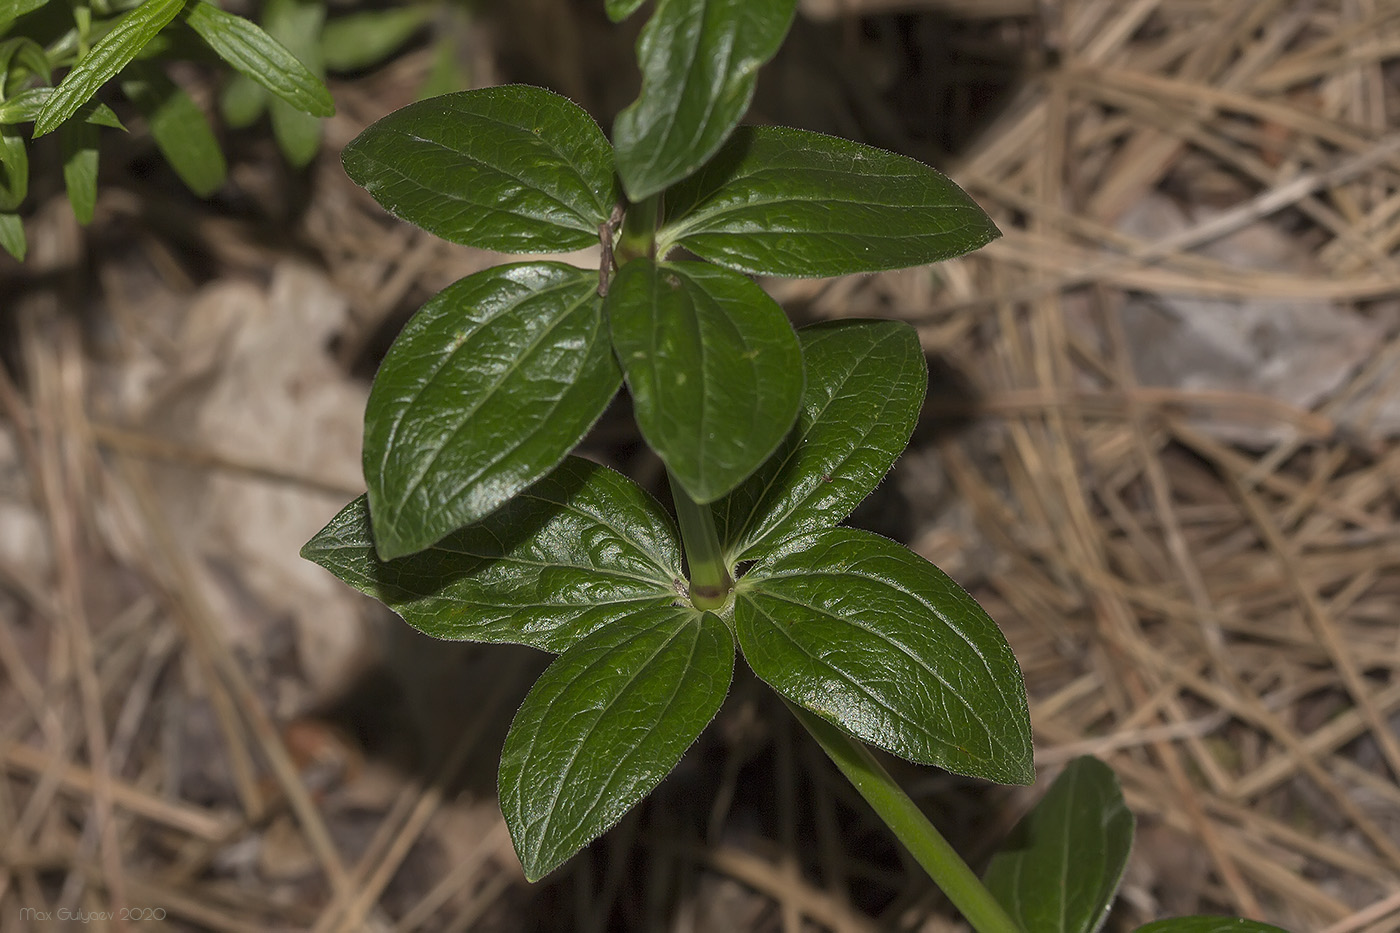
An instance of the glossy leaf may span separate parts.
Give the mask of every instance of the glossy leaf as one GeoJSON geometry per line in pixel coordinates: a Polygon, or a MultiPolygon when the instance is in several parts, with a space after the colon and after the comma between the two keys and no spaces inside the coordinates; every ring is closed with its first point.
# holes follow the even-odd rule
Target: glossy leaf
{"type": "Polygon", "coordinates": [[[539,880],[613,825],[669,773],[720,708],[732,678],[734,651],[732,635],[718,616],[680,607],[644,610],[592,633],[560,656],[536,682],[513,721],[501,755],[499,785],[501,807],[528,880],[539,880]]]}
{"type": "Polygon", "coordinates": [[[610,285],[607,308],[614,348],[625,372],[640,432],[692,498],[701,503],[713,501],[731,490],[768,458],[794,423],[803,387],[802,359],[797,339],[782,309],[750,279],[704,263],[656,263],[638,258],[623,266],[610,285]]]}
{"type": "Polygon", "coordinates": [[[95,126],[81,121],[71,121],[60,128],[59,132],[65,188],[70,204],[79,223],[85,225],[91,222],[95,209],[99,165],[98,130],[95,126]]]}
{"type": "Polygon", "coordinates": [[[797,0],[658,0],[654,14],[640,34],[637,50],[643,85],[638,99],[618,115],[614,128],[618,170],[630,200],[638,201],[664,189],[695,171],[719,149],[748,107],[756,84],[758,68],[776,53],[792,21],[797,0]]]}
{"type": "Polygon", "coordinates": [[[605,0],[605,9],[610,20],[615,23],[624,21],[641,6],[644,0],[605,0]]]}
{"type": "Polygon", "coordinates": [[[191,0],[186,9],[185,21],[217,55],[241,74],[260,84],[274,95],[296,108],[317,116],[331,116],[335,110],[333,100],[323,82],[282,45],[249,20],[226,12],[202,0],[191,0]]]}
{"type": "Polygon", "coordinates": [[[1096,933],[1106,921],[1129,857],[1134,833],[1134,818],[1125,805],[1115,772],[1094,757],[1086,756],[1071,761],[1032,811],[1024,817],[988,865],[984,880],[990,892],[1025,929],[1053,933],[1096,933]]]}
{"type": "Polygon", "coordinates": [[[799,537],[755,565],[736,587],[734,618],[740,644],[752,670],[785,697],[869,743],[913,761],[1003,783],[1030,783],[1034,777],[1028,709],[1020,670],[1000,631],[977,603],[943,573],[902,546],[868,532],[839,528],[799,537]]]}
{"type": "Polygon", "coordinates": [[[750,273],[799,277],[865,273],[931,263],[975,250],[999,235],[997,228],[977,204],[950,179],[914,159],[846,140],[801,130],[775,127],[742,127],[704,169],[666,193],[662,248],[676,243],[713,262],[750,273]]]}
{"type": "Polygon", "coordinates": [[[25,140],[16,128],[9,126],[0,126],[0,211],[12,211],[17,209],[23,202],[28,192],[29,182],[29,158],[25,140]]]}
{"type": "Polygon", "coordinates": [[[156,67],[145,64],[128,68],[121,85],[124,94],[146,118],[151,135],[164,157],[184,183],[198,196],[208,197],[221,187],[227,176],[227,165],[218,142],[203,112],[188,94],[156,67]]]}
{"type": "Polygon", "coordinates": [[[263,87],[245,76],[235,74],[225,86],[220,95],[220,110],[227,125],[232,128],[239,129],[249,127],[260,118],[267,107],[268,95],[263,87]]]}
{"type": "MultiPolygon", "coordinates": [[[[0,125],[31,122],[37,119],[45,104],[57,90],[49,87],[40,87],[27,90],[0,104],[0,125]]],[[[124,130],[125,128],[111,108],[96,101],[90,101],[78,109],[74,116],[75,120],[91,124],[124,130]]]]}
{"type": "Polygon", "coordinates": [[[1194,916],[1160,920],[1137,928],[1136,933],[1288,933],[1281,928],[1260,922],[1234,917],[1212,916],[1194,916]]]}
{"type": "Polygon", "coordinates": [[[391,213],[451,242],[507,252],[557,252],[581,248],[598,242],[598,226],[608,218],[617,199],[610,146],[590,116],[570,100],[538,87],[510,85],[444,95],[404,107],[370,126],[345,148],[343,159],[347,173],[391,213]]]}
{"type": "MultiPolygon", "coordinates": [[[[326,9],[323,3],[316,0],[268,0],[263,11],[264,25],[269,35],[281,44],[319,80],[323,74],[318,38],[324,25],[326,9]]],[[[303,168],[312,162],[320,150],[322,135],[320,118],[291,105],[282,99],[274,97],[268,104],[275,139],[287,162],[297,168],[303,168]]]]}
{"type": "Polygon", "coordinates": [[[15,213],[0,212],[0,247],[17,260],[23,261],[27,252],[27,242],[20,217],[15,213]]]}
{"type": "Polygon", "coordinates": [[[758,470],[715,507],[715,517],[730,565],[769,552],[792,536],[839,524],[875,488],[909,441],[927,386],[927,368],[917,336],[909,325],[895,321],[835,321],[798,330],[807,378],[797,422],[774,454],[758,470]]]}
{"type": "Polygon", "coordinates": [[[383,602],[421,632],[442,639],[524,644],[558,653],[601,626],[647,608],[671,606],[682,589],[680,545],[673,522],[641,488],[610,469],[570,456],[557,469],[481,521],[455,532],[428,549],[387,563],[377,559],[365,496],[352,502],[303,548],[302,556],[323,566],[349,585],[383,602]]]}
{"type": "Polygon", "coordinates": [[[488,515],[515,494],[550,472],[586,433],[616,392],[622,378],[611,353],[594,272],[557,263],[535,262],[494,267],[456,282],[430,300],[410,321],[387,354],[372,387],[366,414],[364,465],[378,554],[385,561],[426,548],[448,533],[488,515]]]}
{"type": "Polygon", "coordinates": [[[34,136],[42,136],[52,131],[73,115],[108,81],[126,66],[145,45],[180,12],[186,0],[146,0],[116,23],[67,74],[62,82],[46,100],[35,124],[34,136]]]}
{"type": "Polygon", "coordinates": [[[320,47],[323,65],[331,71],[354,71],[375,65],[383,61],[401,47],[422,28],[433,10],[425,6],[410,6],[348,14],[328,21],[321,33],[320,47]]]}

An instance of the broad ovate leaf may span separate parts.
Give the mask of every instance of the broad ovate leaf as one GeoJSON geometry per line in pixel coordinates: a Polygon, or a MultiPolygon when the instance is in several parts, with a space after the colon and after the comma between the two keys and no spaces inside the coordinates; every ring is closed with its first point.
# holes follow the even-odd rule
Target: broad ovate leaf
{"type": "Polygon", "coordinates": [[[750,273],[796,277],[866,273],[931,263],[975,250],[1000,234],[983,210],[948,177],[913,159],[844,139],[801,130],[775,127],[742,127],[704,168],[666,193],[662,246],[680,245],[711,262],[750,273]]]}
{"type": "Polygon", "coordinates": [[[715,516],[729,564],[761,556],[792,536],[839,524],[875,488],[907,444],[918,416],[927,386],[927,368],[915,330],[903,322],[846,320],[812,325],[797,332],[804,359],[806,383],[796,424],[776,451],[759,470],[715,506],[715,516]]]}
{"type": "Polygon", "coordinates": [[[219,57],[241,74],[261,85],[273,94],[299,110],[318,116],[331,116],[334,112],[334,103],[325,84],[284,46],[246,18],[229,13],[203,0],[190,0],[184,14],[185,21],[219,57]]]}
{"type": "Polygon", "coordinates": [[[688,494],[699,503],[711,502],[730,491],[768,458],[794,424],[803,387],[803,366],[799,343],[782,309],[754,281],[712,265],[692,262],[657,263],[641,258],[625,263],[610,286],[606,304],[614,348],[625,372],[640,432],[688,494]]]}
{"type": "Polygon", "coordinates": [[[1021,820],[987,867],[984,881],[992,894],[1025,929],[1053,933],[1096,933],[1106,921],[1129,857],[1134,834],[1134,818],[1126,806],[1116,776],[1108,766],[1091,756],[1083,756],[1069,763],[1033,810],[1021,820]]]}
{"type": "MultiPolygon", "coordinates": [[[[756,84],[757,70],[777,52],[793,19],[797,0],[658,0],[654,13],[640,35],[637,51],[643,78],[639,98],[618,116],[613,127],[618,170],[629,198],[636,202],[664,189],[695,171],[719,149],[748,107],[756,84]]],[[[626,3],[613,3],[616,13],[631,12],[626,3]]]]}
{"type": "Polygon", "coordinates": [[[344,149],[343,160],[346,172],[392,214],[452,242],[505,252],[558,252],[578,249],[597,242],[600,223],[607,221],[617,200],[611,147],[594,121],[576,104],[543,88],[509,85],[443,95],[411,104],[372,124],[344,149]]]}
{"type": "Polygon", "coordinates": [[[500,759],[499,792],[501,807],[528,880],[539,880],[613,825],[669,773],[720,708],[731,681],[734,661],[733,636],[717,615],[672,607],[640,611],[594,632],[571,647],[550,666],[531,689],[512,723],[500,759]]]}
{"type": "Polygon", "coordinates": [[[612,354],[594,272],[558,263],[536,262],[497,266],[458,281],[428,301],[404,329],[387,354],[371,390],[365,421],[364,466],[377,553],[385,561],[424,549],[452,531],[484,517],[558,465],[600,415],[620,385],[621,375],[612,354]]]}
{"type": "Polygon", "coordinates": [[[736,586],[734,616],[739,643],[752,670],[785,697],[864,741],[915,762],[1003,783],[1029,784],[1034,777],[1028,708],[1020,669],[1001,632],[976,602],[941,571],[900,545],[868,532],[839,528],[797,537],[755,565],[736,586]]]}
{"type": "Polygon", "coordinates": [[[624,476],[580,458],[570,456],[553,472],[518,495],[488,517],[451,534],[426,550],[387,563],[376,556],[366,497],[355,499],[302,549],[302,556],[320,565],[356,589],[379,600],[425,634],[442,639],[523,644],[558,653],[597,628],[644,609],[671,606],[684,591],[680,546],[674,523],[651,497],[624,476]]]}
{"type": "Polygon", "coordinates": [[[1137,928],[1136,933],[1289,933],[1276,926],[1242,918],[1221,916],[1190,916],[1157,921],[1137,928]]]}

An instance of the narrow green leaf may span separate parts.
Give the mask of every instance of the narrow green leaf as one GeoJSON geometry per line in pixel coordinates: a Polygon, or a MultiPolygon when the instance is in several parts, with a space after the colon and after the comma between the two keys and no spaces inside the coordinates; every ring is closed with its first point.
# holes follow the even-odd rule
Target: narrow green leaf
{"type": "Polygon", "coordinates": [[[482,518],[557,466],[600,415],[620,385],[621,376],[609,345],[594,272],[557,263],[535,262],[495,267],[460,280],[430,300],[409,322],[388,353],[375,379],[366,413],[364,464],[378,555],[386,560],[422,550],[456,529],[482,518]]]}
{"type": "Polygon", "coordinates": [[[184,90],[169,79],[159,67],[141,62],[129,67],[124,74],[121,87],[124,94],[146,118],[152,138],[167,161],[190,190],[201,197],[208,197],[221,187],[227,177],[227,166],[219,144],[202,110],[184,90]]]}
{"type": "Polygon", "coordinates": [[[1139,927],[1134,933],[1288,933],[1282,928],[1259,922],[1236,917],[1210,916],[1194,916],[1161,920],[1139,927]]]}
{"type": "Polygon", "coordinates": [[[730,491],[768,458],[794,424],[804,384],[800,346],[783,311],[759,286],[741,275],[699,262],[659,263],[637,258],[624,265],[611,283],[606,304],[614,348],[625,372],[641,434],[696,502],[708,503],[730,491]]]}
{"type": "Polygon", "coordinates": [[[320,151],[323,133],[321,118],[296,109],[278,97],[270,100],[269,109],[274,136],[283,155],[291,166],[299,169],[304,168],[312,162],[320,151]]]}
{"type": "Polygon", "coordinates": [[[378,64],[400,48],[422,28],[432,11],[428,6],[409,6],[354,13],[329,20],[321,32],[320,43],[322,60],[327,69],[333,71],[354,71],[378,64]]]}
{"type": "Polygon", "coordinates": [[[672,769],[720,708],[732,679],[734,652],[732,635],[718,616],[679,608],[644,610],[592,633],[560,656],[535,683],[514,719],[500,757],[499,801],[527,879],[539,880],[609,828],[656,787],[672,769]]]}
{"type": "Polygon", "coordinates": [[[260,118],[267,107],[268,95],[265,89],[259,84],[243,75],[235,74],[225,86],[220,95],[220,110],[227,125],[235,129],[241,129],[250,126],[260,118]]]}
{"type": "Polygon", "coordinates": [[[18,18],[41,8],[47,4],[49,0],[0,0],[0,29],[3,29],[18,18]]]}
{"type": "Polygon", "coordinates": [[[984,880],[991,893],[1025,929],[1050,933],[1096,933],[1107,919],[1131,851],[1135,820],[1124,802],[1116,776],[1109,767],[1090,755],[1071,761],[1034,809],[1021,820],[987,867],[984,880]]]}
{"type": "Polygon", "coordinates": [[[1030,783],[1034,776],[1028,708],[1020,670],[1000,631],[976,602],[943,573],[902,546],[867,532],[838,528],[799,537],[753,567],[736,586],[734,619],[740,644],[753,671],[785,697],[869,743],[916,762],[1003,783],[1030,783]]]}
{"type": "Polygon", "coordinates": [[[642,609],[671,606],[684,588],[679,540],[672,520],[646,492],[620,474],[577,457],[567,457],[558,468],[481,521],[453,533],[425,551],[385,563],[376,557],[365,496],[354,500],[302,549],[302,556],[322,566],[353,587],[383,602],[421,632],[442,639],[524,644],[558,653],[599,627],[642,609]]]}
{"type": "Polygon", "coordinates": [[[346,172],[392,214],[452,242],[505,252],[556,252],[578,249],[598,242],[598,226],[607,220],[617,199],[611,149],[597,124],[575,103],[543,89],[518,84],[448,94],[406,106],[373,124],[346,147],[343,156],[346,172]]]}
{"type": "Polygon", "coordinates": [[[201,0],[191,0],[186,8],[185,20],[218,56],[240,73],[260,84],[273,94],[300,110],[322,117],[334,114],[334,103],[325,84],[282,45],[253,23],[201,0]]]}
{"type": "Polygon", "coordinates": [[[27,252],[27,242],[20,217],[13,213],[0,212],[0,247],[19,261],[23,261],[27,252]]]}
{"type": "Polygon", "coordinates": [[[715,516],[730,565],[771,551],[789,537],[838,524],[875,488],[907,444],[920,410],[927,384],[926,364],[914,329],[900,321],[843,321],[818,324],[798,331],[807,381],[797,421],[778,449],[761,468],[715,507],[715,516]]]}
{"type": "Polygon", "coordinates": [[[148,41],[153,37],[180,12],[186,0],[147,0],[120,19],[69,72],[53,94],[46,100],[36,122],[35,136],[41,136],[53,131],[93,97],[96,92],[128,64],[148,41]]]}
{"type": "MultiPolygon", "coordinates": [[[[55,88],[41,87],[27,90],[0,104],[0,125],[31,122],[37,118],[47,100],[54,94],[55,88]]],[[[112,109],[106,105],[95,101],[89,101],[78,109],[74,119],[97,126],[103,126],[122,130],[126,129],[112,109]]]]}
{"type": "Polygon", "coordinates": [[[48,58],[42,46],[28,37],[20,36],[0,41],[0,89],[7,86],[12,77],[22,77],[23,72],[18,75],[12,75],[13,70],[16,65],[33,75],[41,76],[46,83],[51,83],[52,76],[48,58]]]}
{"type": "Polygon", "coordinates": [[[641,6],[644,0],[605,0],[605,9],[611,21],[615,23],[621,22],[627,18],[641,6]]]}
{"type": "Polygon", "coordinates": [[[29,162],[26,142],[17,128],[10,126],[0,126],[0,211],[14,211],[21,205],[28,193],[29,177],[29,162]]]}
{"type": "Polygon", "coordinates": [[[640,34],[637,52],[643,77],[640,98],[618,115],[614,128],[618,171],[631,201],[637,201],[663,190],[696,170],[715,154],[747,109],[756,84],[758,68],[776,54],[793,19],[797,0],[658,0],[654,14],[640,34]]]}
{"type": "Polygon", "coordinates": [[[97,127],[81,121],[72,121],[60,127],[59,136],[63,162],[63,173],[66,192],[76,218],[83,225],[90,223],[94,214],[97,191],[99,160],[97,127]]]}
{"type": "Polygon", "coordinates": [[[715,263],[750,273],[799,277],[865,273],[935,262],[975,250],[1000,234],[983,210],[949,178],[914,159],[847,140],[806,131],[775,127],[742,127],[701,171],[667,192],[661,249],[678,244],[715,263]]]}

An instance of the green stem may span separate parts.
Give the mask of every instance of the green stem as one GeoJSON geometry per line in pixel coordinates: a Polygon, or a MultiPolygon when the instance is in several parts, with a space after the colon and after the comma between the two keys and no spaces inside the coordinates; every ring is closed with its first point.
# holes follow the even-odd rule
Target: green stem
{"type": "Polygon", "coordinates": [[[864,744],[815,714],[788,702],[789,708],[880,818],[900,840],[978,933],[1024,933],[1020,926],[1009,916],[978,878],[864,744]]]}
{"type": "Polygon", "coordinates": [[[644,256],[655,258],[655,236],[660,208],[660,195],[654,195],[627,207],[622,229],[615,251],[620,264],[629,259],[644,256]]]}
{"type": "Polygon", "coordinates": [[[690,599],[698,609],[718,609],[725,603],[733,585],[714,523],[710,507],[695,502],[675,478],[667,471],[679,522],[690,576],[690,599]]]}

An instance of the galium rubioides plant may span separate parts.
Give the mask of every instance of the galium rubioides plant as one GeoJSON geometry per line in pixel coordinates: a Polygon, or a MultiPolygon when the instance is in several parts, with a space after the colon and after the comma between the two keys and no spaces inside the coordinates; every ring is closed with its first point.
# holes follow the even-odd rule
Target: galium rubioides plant
{"type": "Polygon", "coordinates": [[[29,193],[30,148],[22,127],[32,123],[32,139],[57,131],[66,193],[77,219],[86,225],[93,217],[97,194],[101,127],[124,129],[116,113],[97,96],[113,82],[143,117],[158,148],[184,184],[201,197],[210,195],[223,184],[228,169],[217,139],[199,106],[166,72],[165,62],[180,59],[223,62],[290,114],[328,116],[335,110],[324,83],[288,50],[252,22],[201,0],[0,0],[0,247],[22,261],[28,246],[19,211],[29,193]]]}
{"type": "MultiPolygon", "coordinates": [[[[1123,870],[1133,829],[1112,772],[1092,758],[1074,762],[979,881],[875,759],[866,743],[915,762],[1004,783],[1033,781],[1031,732],[1021,670],[987,613],[942,572],[895,542],[838,524],[874,489],[909,440],[927,388],[926,364],[914,331],[905,323],[853,319],[793,330],[781,308],[745,274],[828,277],[929,263],[979,248],[998,234],[988,216],[948,178],[909,158],[811,131],[739,125],[761,67],[780,47],[797,0],[658,0],[638,43],[641,94],[615,121],[611,141],[576,104],[538,87],[508,86],[450,94],[409,105],[369,127],[343,152],[346,172],[394,214],[449,241],[516,254],[570,251],[601,243],[599,269],[538,260],[501,265],[458,281],[431,299],[406,326],[379,368],[367,408],[363,460],[368,488],[305,546],[303,554],[437,638],[526,644],[557,655],[516,713],[500,758],[499,800],[527,877],[539,880],[609,828],[662,781],[721,707],[740,651],[980,932],[1094,931],[1103,921],[1123,870]],[[641,435],[667,467],[676,517],[622,475],[569,454],[626,381],[641,435]]],[[[615,21],[634,13],[642,0],[607,0],[615,21]]]]}

